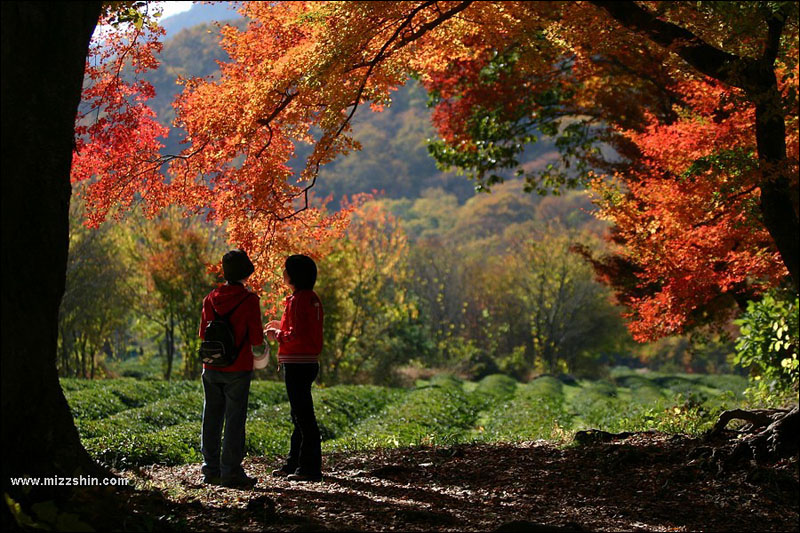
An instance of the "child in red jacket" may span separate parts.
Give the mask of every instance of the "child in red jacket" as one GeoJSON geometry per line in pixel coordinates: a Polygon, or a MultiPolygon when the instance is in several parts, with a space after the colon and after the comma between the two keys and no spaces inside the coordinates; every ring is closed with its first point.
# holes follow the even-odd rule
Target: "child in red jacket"
{"type": "Polygon", "coordinates": [[[272,472],[276,476],[284,476],[293,481],[321,481],[321,443],[320,434],[314,411],[311,387],[319,372],[319,355],[322,349],[323,308],[320,299],[313,290],[317,275],[316,265],[310,257],[303,255],[293,255],[286,259],[283,275],[285,283],[294,291],[285,301],[285,310],[280,321],[271,321],[266,328],[268,339],[279,342],[278,361],[283,371],[294,429],[291,437],[289,457],[283,467],[272,472]]]}
{"type": "Polygon", "coordinates": [[[244,251],[236,249],[225,254],[222,259],[223,272],[227,283],[213,290],[203,301],[201,323],[198,335],[204,339],[208,323],[216,317],[230,313],[229,322],[233,329],[234,341],[239,353],[234,363],[226,367],[215,367],[204,364],[202,377],[204,400],[202,422],[201,447],[204,460],[202,471],[206,483],[246,489],[253,487],[257,480],[246,475],[241,465],[245,450],[245,429],[250,385],[253,375],[254,360],[252,346],[263,345],[263,334],[258,297],[243,285],[246,280],[254,271],[254,266],[244,251]],[[224,441],[221,440],[224,424],[224,441]]]}

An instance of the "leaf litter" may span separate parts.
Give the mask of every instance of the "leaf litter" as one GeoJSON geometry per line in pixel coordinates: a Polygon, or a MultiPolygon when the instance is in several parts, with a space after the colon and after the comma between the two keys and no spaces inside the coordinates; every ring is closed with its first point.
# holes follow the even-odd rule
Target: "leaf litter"
{"type": "Polygon", "coordinates": [[[608,441],[562,446],[543,441],[508,444],[460,444],[447,447],[425,446],[331,454],[324,456],[322,482],[294,482],[271,476],[271,471],[281,465],[279,458],[247,457],[244,462],[245,471],[259,480],[253,490],[239,490],[204,484],[199,464],[171,466],[154,465],[118,473],[132,479],[140,496],[129,499],[132,512],[156,517],[160,528],[181,530],[274,531],[474,531],[798,531],[799,486],[797,456],[767,465],[742,464],[723,469],[694,452],[700,447],[699,439],[647,431],[608,441]]]}

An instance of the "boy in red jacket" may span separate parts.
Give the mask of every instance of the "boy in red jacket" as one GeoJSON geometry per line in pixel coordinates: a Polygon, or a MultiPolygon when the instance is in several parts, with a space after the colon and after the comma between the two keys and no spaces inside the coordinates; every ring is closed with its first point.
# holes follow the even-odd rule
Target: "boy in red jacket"
{"type": "Polygon", "coordinates": [[[207,324],[217,316],[231,313],[229,321],[233,330],[234,342],[239,351],[234,363],[225,367],[214,367],[204,364],[202,378],[204,393],[204,403],[202,423],[201,448],[204,459],[202,470],[205,482],[235,488],[252,488],[257,480],[246,475],[241,465],[245,448],[245,428],[250,384],[253,374],[254,357],[251,346],[263,344],[263,334],[258,296],[243,286],[244,281],[254,272],[254,266],[244,251],[238,249],[227,252],[222,258],[223,272],[227,283],[213,290],[203,301],[201,322],[199,336],[205,338],[207,324]],[[220,446],[224,422],[224,443],[220,446]]]}
{"type": "Polygon", "coordinates": [[[321,481],[321,443],[320,434],[314,411],[311,387],[319,372],[319,355],[322,349],[323,308],[320,299],[313,290],[317,275],[316,265],[310,257],[303,255],[293,255],[286,259],[283,279],[294,292],[285,301],[285,310],[280,322],[271,320],[266,329],[268,339],[279,342],[278,361],[282,368],[291,409],[291,416],[294,428],[291,438],[289,455],[283,467],[272,472],[276,476],[284,476],[293,481],[321,481]]]}

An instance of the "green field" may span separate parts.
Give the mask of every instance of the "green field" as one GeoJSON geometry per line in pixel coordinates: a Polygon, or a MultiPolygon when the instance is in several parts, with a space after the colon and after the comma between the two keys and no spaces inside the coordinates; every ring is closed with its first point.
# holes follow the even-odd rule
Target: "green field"
{"type": "MultiPolygon", "coordinates": [[[[467,442],[511,442],[544,439],[566,444],[577,430],[594,428],[612,432],[654,430],[676,433],[697,434],[709,429],[721,411],[742,405],[746,378],[728,375],[663,374],[651,372],[644,374],[623,370],[614,372],[607,381],[562,380],[545,376],[523,384],[504,375],[491,375],[478,382],[466,382],[445,375],[417,383],[413,389],[399,389],[362,385],[344,385],[327,388],[314,388],[315,405],[325,452],[422,444],[445,445],[467,442]]],[[[141,381],[125,378],[94,381],[62,378],[61,383],[86,449],[100,462],[118,468],[158,463],[174,465],[201,461],[200,439],[203,393],[200,381],[141,381]]],[[[253,381],[251,388],[246,445],[249,456],[286,454],[291,430],[288,404],[282,382],[253,381]]]]}

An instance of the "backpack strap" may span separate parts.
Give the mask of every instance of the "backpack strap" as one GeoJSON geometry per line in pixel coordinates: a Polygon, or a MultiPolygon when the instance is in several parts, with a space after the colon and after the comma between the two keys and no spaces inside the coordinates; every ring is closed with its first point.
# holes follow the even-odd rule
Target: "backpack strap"
{"type": "MultiPolygon", "coordinates": [[[[221,317],[225,319],[226,323],[228,321],[236,309],[251,295],[256,296],[253,293],[247,292],[245,296],[227,313],[223,315],[219,315],[212,304],[212,311],[217,319],[221,317]]],[[[236,356],[237,358],[246,341],[247,341],[249,332],[247,326],[246,327],[244,337],[242,341],[235,349],[236,356]]]]}
{"type": "Polygon", "coordinates": [[[223,318],[228,321],[232,315],[235,311],[252,293],[248,292],[227,314],[221,315],[217,312],[214,306],[212,304],[212,311],[216,318],[223,318]]]}

